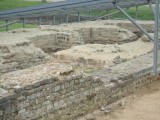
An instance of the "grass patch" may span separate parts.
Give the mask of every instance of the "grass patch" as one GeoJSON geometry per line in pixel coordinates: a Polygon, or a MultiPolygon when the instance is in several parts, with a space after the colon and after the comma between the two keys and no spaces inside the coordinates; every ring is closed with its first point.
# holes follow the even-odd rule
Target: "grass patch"
{"type": "MultiPolygon", "coordinates": [[[[154,20],[154,17],[152,11],[149,6],[141,6],[139,7],[138,8],[138,20],[154,20]]],[[[134,7],[132,7],[126,10],[126,11],[132,18],[136,18],[136,8],[134,7]]],[[[113,18],[122,18],[126,19],[126,17],[121,13],[117,13],[113,15],[113,18]]]]}
{"type": "Polygon", "coordinates": [[[5,10],[19,8],[30,6],[35,6],[41,4],[41,2],[36,1],[32,1],[18,0],[0,0],[0,12],[1,10],[5,10]]]}
{"type": "MultiPolygon", "coordinates": [[[[139,6],[138,9],[138,20],[154,20],[154,15],[153,17],[152,11],[149,6],[143,5],[145,6],[139,6]]],[[[136,18],[136,9],[135,7],[131,7],[131,8],[125,10],[132,18],[136,18]]],[[[119,12],[120,13],[117,13],[113,15],[112,14],[112,18],[118,18],[127,19],[123,14],[119,12]]],[[[91,16],[98,16],[100,14],[99,11],[100,10],[96,10],[91,12],[91,16]]],[[[117,11],[118,10],[111,10],[110,12],[106,10],[104,10],[100,12],[103,13],[109,14],[109,13],[117,11]]],[[[89,16],[89,12],[82,12],[84,13],[80,13],[83,15],[89,16]]]]}
{"type": "MultiPolygon", "coordinates": [[[[15,23],[11,25],[9,25],[9,30],[18,29],[19,28],[23,28],[23,27],[22,23],[15,23]]],[[[34,28],[39,26],[35,24],[25,24],[25,28],[34,28]]],[[[6,31],[6,28],[4,27],[2,28],[0,28],[0,32],[6,31]]],[[[0,25],[2,25],[6,23],[4,21],[0,21],[0,25]]]]}
{"type": "MultiPolygon", "coordinates": [[[[8,10],[13,9],[26,7],[31,6],[36,6],[42,4],[39,0],[39,2],[37,1],[32,1],[18,0],[0,0],[0,11],[4,10],[8,10]]],[[[15,23],[11,25],[9,25],[9,30],[11,30],[20,28],[24,27],[22,25],[22,23],[15,23]]],[[[38,26],[39,25],[33,24],[27,24],[26,23],[25,28],[34,28],[38,26]]],[[[5,31],[6,31],[6,28],[4,27],[2,28],[0,28],[0,32],[5,31]]],[[[5,23],[4,21],[0,21],[0,25],[4,25],[5,23]]]]}

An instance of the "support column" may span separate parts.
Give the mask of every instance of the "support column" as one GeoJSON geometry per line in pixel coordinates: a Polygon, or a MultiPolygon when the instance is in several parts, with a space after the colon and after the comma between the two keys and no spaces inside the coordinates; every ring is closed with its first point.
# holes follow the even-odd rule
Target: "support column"
{"type": "MultiPolygon", "coordinates": [[[[108,16],[108,19],[111,19],[112,17],[112,15],[108,16]]],[[[111,10],[108,10],[108,13],[111,14],[111,10]]]]}
{"type": "Polygon", "coordinates": [[[154,16],[155,16],[155,10],[150,2],[149,5],[151,9],[154,16]]]}
{"type": "Polygon", "coordinates": [[[89,20],[91,20],[91,11],[89,11],[89,20]]]}
{"type": "Polygon", "coordinates": [[[159,36],[158,38],[159,30],[158,32],[159,28],[159,6],[160,0],[155,0],[155,24],[154,39],[154,54],[153,67],[153,71],[156,76],[158,73],[157,68],[158,70],[158,40],[159,36]]]}
{"type": "Polygon", "coordinates": [[[68,23],[68,14],[66,14],[66,18],[65,23],[68,23]]]}
{"type": "Polygon", "coordinates": [[[56,23],[56,19],[55,14],[52,19],[53,19],[53,25],[57,24],[56,23]]]}
{"type": "Polygon", "coordinates": [[[24,29],[25,27],[25,18],[22,18],[22,25],[24,29]]]}
{"type": "Polygon", "coordinates": [[[8,20],[4,21],[6,22],[6,31],[10,31],[9,30],[8,20]]]}
{"type": "Polygon", "coordinates": [[[101,15],[101,10],[99,10],[99,15],[101,15]]]}
{"type": "Polygon", "coordinates": [[[136,13],[135,18],[137,21],[138,17],[138,6],[136,6],[136,13]]]}
{"type": "Polygon", "coordinates": [[[41,17],[39,17],[38,20],[38,25],[41,25],[41,17]]]}
{"type": "Polygon", "coordinates": [[[78,11],[78,22],[80,22],[80,13],[78,11]]]}

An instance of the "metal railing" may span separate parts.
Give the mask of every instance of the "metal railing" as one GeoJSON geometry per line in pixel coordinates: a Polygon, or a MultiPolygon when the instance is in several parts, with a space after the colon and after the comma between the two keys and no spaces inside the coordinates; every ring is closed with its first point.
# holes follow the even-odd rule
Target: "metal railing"
{"type": "MultiPolygon", "coordinates": [[[[65,16],[64,21],[66,23],[68,23],[69,19],[69,14],[77,14],[77,22],[80,22],[81,20],[81,14],[79,13],[87,11],[89,12],[88,20],[94,20],[102,18],[109,18],[114,14],[118,13],[119,11],[108,14],[104,13],[100,14],[96,17],[91,19],[91,11],[98,10],[100,11],[105,10],[110,10],[115,9],[115,6],[112,4],[117,0],[80,0],[82,1],[76,0],[66,0],[68,1],[64,1],[46,4],[42,4],[42,5],[23,8],[16,9],[12,10],[0,11],[0,20],[4,20],[5,22],[5,24],[0,26],[0,28],[2,27],[6,27],[6,30],[9,30],[9,25],[22,21],[22,25],[24,28],[26,23],[25,20],[31,18],[35,17],[39,20],[38,24],[41,24],[41,17],[46,16],[52,16],[53,18],[53,24],[56,24],[56,15],[60,15],[65,16]],[[14,21],[8,22],[11,19],[15,19],[14,21]]],[[[139,0],[137,1],[133,0],[119,0],[117,4],[121,7],[123,8],[136,7],[136,18],[137,20],[138,12],[138,6],[144,5],[148,4],[148,0],[139,0]]],[[[154,3],[154,1],[150,1],[149,4],[154,3]]]]}

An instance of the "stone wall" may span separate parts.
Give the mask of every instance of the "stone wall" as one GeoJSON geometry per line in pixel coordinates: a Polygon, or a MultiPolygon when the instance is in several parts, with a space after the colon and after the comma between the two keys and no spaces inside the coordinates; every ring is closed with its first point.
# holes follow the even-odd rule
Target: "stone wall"
{"type": "Polygon", "coordinates": [[[117,86],[109,86],[104,89],[104,87],[99,79],[89,76],[84,78],[80,75],[69,77],[66,81],[60,81],[59,82],[57,78],[53,78],[36,83],[29,86],[25,86],[20,88],[15,89],[15,93],[6,93],[1,97],[0,102],[0,119],[3,120],[41,120],[45,119],[50,120],[54,119],[55,120],[73,120],[77,117],[83,115],[92,111],[102,105],[108,104],[115,101],[120,98],[134,92],[138,88],[142,87],[145,85],[149,84],[154,81],[160,79],[149,75],[148,75],[142,79],[136,79],[128,81],[124,84],[120,84],[117,86]]]}
{"type": "MultiPolygon", "coordinates": [[[[50,120],[74,120],[80,116],[90,112],[103,105],[105,105],[115,101],[120,98],[134,92],[135,90],[153,82],[160,79],[160,77],[151,75],[151,68],[148,68],[144,62],[145,70],[142,65],[138,72],[135,68],[130,74],[120,73],[116,72],[117,74],[113,72],[111,73],[105,70],[105,69],[99,72],[96,72],[90,75],[86,75],[81,73],[75,73],[71,75],[63,76],[63,79],[59,77],[40,77],[41,79],[34,81],[29,84],[24,84],[20,86],[14,85],[9,89],[1,87],[0,92],[0,119],[3,120],[45,120],[43,119],[50,120]],[[109,76],[114,74],[116,76],[109,77],[109,76]],[[106,74],[108,77],[103,78],[106,74]]],[[[12,79],[16,78],[16,72],[10,74],[14,75],[12,79]]]]}
{"type": "Polygon", "coordinates": [[[34,44],[26,40],[18,42],[16,41],[9,41],[7,44],[7,41],[5,42],[2,40],[0,44],[0,74],[12,71],[19,69],[21,69],[42,63],[42,62],[47,60],[50,57],[39,48],[35,47],[34,44]]]}
{"type": "Polygon", "coordinates": [[[78,75],[69,76],[62,81],[58,80],[56,77],[48,79],[45,79],[30,85],[15,88],[13,93],[9,93],[3,92],[3,96],[1,93],[0,102],[0,119],[3,120],[37,120],[44,119],[52,117],[56,120],[63,119],[65,115],[66,116],[72,118],[76,116],[74,115],[79,115],[79,111],[74,111],[76,105],[86,105],[86,109],[88,107],[92,107],[94,101],[92,99],[96,94],[98,92],[103,88],[103,84],[102,83],[99,79],[91,77],[92,76],[85,76],[85,78],[82,74],[78,74],[78,75]]]}
{"type": "MultiPolygon", "coordinates": [[[[20,70],[13,72],[8,73],[0,76],[0,120],[55,120],[74,120],[80,116],[92,111],[100,106],[116,101],[116,100],[133,92],[137,89],[142,87],[156,80],[160,80],[159,76],[154,76],[150,74],[152,66],[153,55],[152,53],[144,56],[138,57],[124,63],[118,64],[111,67],[103,68],[102,70],[87,74],[79,70],[75,70],[62,64],[58,65],[57,64],[53,65],[53,61],[50,63],[46,62],[45,64],[28,68],[24,70],[20,70]],[[68,70],[63,70],[66,68],[68,70]],[[59,70],[62,68],[62,71],[59,70]]],[[[42,49],[47,50],[44,46],[43,40],[49,39],[46,45],[51,45],[50,48],[53,48],[53,45],[57,42],[56,46],[64,46],[64,49],[69,47],[73,44],[76,45],[79,41],[83,42],[77,44],[82,44],[85,41],[81,41],[81,37],[91,40],[94,38],[90,38],[90,32],[86,32],[90,27],[88,28],[81,26],[75,29],[74,28],[70,31],[67,30],[69,26],[65,25],[61,28],[67,28],[62,32],[58,32],[54,33],[55,28],[50,30],[48,29],[44,30],[36,29],[36,35],[34,30],[23,33],[24,35],[20,40],[32,38],[31,42],[38,46],[42,49]],[[83,29],[82,33],[77,32],[83,29]],[[66,42],[62,44],[62,40],[66,42]],[[72,39],[75,41],[73,43],[72,39]]],[[[101,28],[95,27],[95,31],[101,28]]],[[[24,52],[21,48],[19,51],[24,52]]],[[[131,33],[134,37],[136,35],[131,33]]],[[[7,40],[9,41],[11,40],[6,38],[7,40]]],[[[122,31],[123,32],[127,33],[128,32],[122,31]]],[[[38,55],[37,59],[40,57],[38,55]]],[[[0,37],[4,37],[3,35],[0,37]]],[[[125,39],[125,41],[129,39],[125,39]]],[[[18,35],[19,39],[19,32],[18,35]]],[[[40,52],[36,53],[39,54],[40,52]]]]}
{"type": "Polygon", "coordinates": [[[35,46],[42,49],[44,51],[48,53],[54,53],[54,52],[66,49],[68,49],[73,46],[77,45],[84,44],[84,42],[82,38],[82,36],[80,36],[77,32],[71,31],[63,31],[65,32],[57,31],[53,31],[53,33],[48,35],[37,35],[39,36],[29,38],[32,43],[34,43],[35,46]]]}

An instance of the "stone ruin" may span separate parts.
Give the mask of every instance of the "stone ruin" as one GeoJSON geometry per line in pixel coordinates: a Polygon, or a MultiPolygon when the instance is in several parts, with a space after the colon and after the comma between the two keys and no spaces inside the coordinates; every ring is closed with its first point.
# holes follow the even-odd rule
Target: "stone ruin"
{"type": "MultiPolygon", "coordinates": [[[[1,33],[0,37],[1,41],[0,46],[0,73],[26,68],[34,65],[39,64],[46,60],[51,59],[58,59],[58,61],[77,62],[81,64],[90,65],[105,66],[110,66],[114,64],[114,63],[118,63],[147,53],[152,51],[153,47],[152,42],[142,42],[144,41],[148,41],[147,37],[142,36],[141,32],[137,29],[128,21],[117,21],[105,20],[103,21],[88,22],[80,23],[64,24],[57,26],[41,26],[35,29],[24,29],[9,31],[11,32],[1,33]],[[143,51],[139,50],[141,47],[148,48],[143,51]],[[106,57],[110,54],[109,58],[106,57]],[[127,49],[127,45],[130,49],[127,49]],[[60,51],[64,49],[66,51],[60,51]]],[[[148,32],[153,33],[154,29],[153,26],[153,22],[139,22],[148,32]]]]}
{"type": "MultiPolygon", "coordinates": [[[[53,120],[74,120],[83,115],[92,111],[102,105],[106,105],[133,92],[137,89],[156,80],[159,80],[159,77],[155,77],[151,75],[153,53],[153,43],[128,21],[122,21],[118,20],[114,21],[108,20],[102,20],[98,21],[94,21],[68,24],[64,24],[57,26],[39,26],[39,28],[14,30],[9,32],[0,33],[0,114],[0,120],[53,120]]],[[[150,21],[138,21],[144,28],[148,32],[153,36],[154,27],[154,23],[150,21]]]]}

